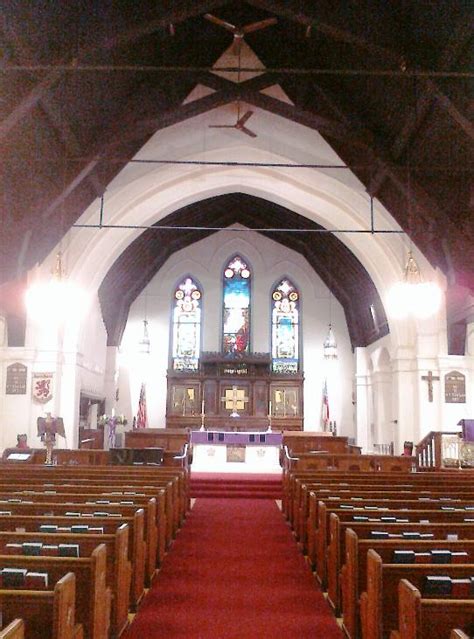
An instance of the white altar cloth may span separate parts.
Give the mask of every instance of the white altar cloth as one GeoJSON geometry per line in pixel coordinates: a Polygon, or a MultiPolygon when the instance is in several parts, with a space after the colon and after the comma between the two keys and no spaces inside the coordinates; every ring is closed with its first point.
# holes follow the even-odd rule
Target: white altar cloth
{"type": "MultiPolygon", "coordinates": [[[[227,457],[228,447],[232,447],[234,443],[220,442],[193,443],[193,456],[192,471],[199,472],[234,473],[244,473],[267,474],[272,473],[281,474],[281,467],[279,462],[280,452],[280,446],[258,443],[260,433],[252,433],[255,437],[255,443],[249,443],[239,448],[245,448],[245,461],[228,461],[227,457]]],[[[267,435],[270,433],[261,433],[267,435]]]]}

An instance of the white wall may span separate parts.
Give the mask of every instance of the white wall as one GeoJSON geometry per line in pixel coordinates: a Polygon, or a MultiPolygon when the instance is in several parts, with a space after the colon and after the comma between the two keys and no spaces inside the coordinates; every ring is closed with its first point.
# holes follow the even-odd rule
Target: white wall
{"type": "MultiPolygon", "coordinates": [[[[357,349],[364,352],[371,366],[367,374],[366,384],[371,388],[373,406],[374,440],[368,436],[367,443],[368,450],[375,443],[395,442],[395,451],[401,453],[405,439],[417,443],[430,431],[459,432],[457,422],[463,418],[471,418],[474,414],[474,358],[472,354],[461,356],[446,355],[446,330],[437,317],[430,321],[405,320],[403,331],[405,342],[403,347],[395,348],[391,334],[383,338],[364,349],[357,349]],[[461,372],[466,377],[466,403],[445,403],[445,375],[453,371],[461,372]],[[433,381],[433,401],[429,402],[427,382],[421,378],[430,372],[440,380],[433,381]]],[[[367,425],[364,429],[363,420],[357,420],[363,432],[370,433],[370,419],[365,417],[367,425]]],[[[359,379],[363,367],[359,364],[357,374],[359,379]]]]}
{"type": "Polygon", "coordinates": [[[202,349],[208,351],[220,351],[222,276],[224,264],[237,252],[250,263],[252,271],[251,347],[254,352],[270,352],[270,295],[273,285],[284,276],[289,277],[301,292],[303,370],[305,375],[304,394],[305,430],[321,430],[321,402],[324,379],[327,375],[331,418],[337,422],[338,432],[350,436],[354,435],[351,397],[354,366],[349,337],[343,309],[333,297],[331,305],[331,318],[339,349],[339,359],[332,363],[324,360],[322,346],[329,324],[329,291],[304,258],[279,244],[254,232],[233,230],[220,232],[174,254],[163,266],[131,308],[120,351],[120,371],[118,411],[128,416],[137,411],[139,393],[142,380],[147,384],[147,404],[150,426],[162,427],[165,419],[166,371],[169,361],[170,339],[170,315],[175,285],[189,273],[203,286],[203,316],[202,349]],[[152,353],[148,356],[136,355],[136,346],[143,332],[145,296],[152,353]]]}
{"type": "Polygon", "coordinates": [[[0,356],[0,444],[3,448],[16,445],[16,436],[20,433],[27,433],[29,446],[40,446],[41,442],[36,435],[36,419],[47,411],[51,412],[54,416],[62,416],[65,423],[66,441],[59,437],[58,446],[78,447],[79,399],[81,390],[95,397],[105,397],[104,381],[106,357],[106,334],[97,297],[87,309],[80,334],[76,322],[58,328],[50,324],[45,328],[41,328],[29,317],[26,334],[26,343],[24,348],[0,347],[0,356]],[[6,374],[7,366],[15,362],[19,362],[27,366],[27,386],[25,395],[6,395],[6,374]],[[32,399],[32,372],[44,372],[53,374],[53,398],[44,404],[32,399]]]}

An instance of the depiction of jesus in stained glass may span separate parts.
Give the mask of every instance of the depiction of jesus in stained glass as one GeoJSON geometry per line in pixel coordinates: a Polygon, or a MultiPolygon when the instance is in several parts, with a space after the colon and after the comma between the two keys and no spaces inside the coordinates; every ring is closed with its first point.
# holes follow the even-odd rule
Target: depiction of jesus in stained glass
{"type": "Polygon", "coordinates": [[[224,270],[223,297],[223,352],[227,354],[241,354],[249,351],[250,319],[250,272],[245,262],[239,256],[235,256],[228,264],[224,270]]]}

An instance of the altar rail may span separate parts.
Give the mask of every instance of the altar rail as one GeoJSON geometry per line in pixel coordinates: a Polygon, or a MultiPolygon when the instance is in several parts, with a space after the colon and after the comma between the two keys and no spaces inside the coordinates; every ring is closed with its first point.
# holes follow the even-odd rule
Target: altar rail
{"type": "Polygon", "coordinates": [[[452,432],[430,431],[416,446],[415,454],[419,468],[429,468],[438,469],[455,465],[459,457],[459,447],[462,442],[458,433],[452,432]],[[451,464],[449,460],[453,460],[451,464]]]}

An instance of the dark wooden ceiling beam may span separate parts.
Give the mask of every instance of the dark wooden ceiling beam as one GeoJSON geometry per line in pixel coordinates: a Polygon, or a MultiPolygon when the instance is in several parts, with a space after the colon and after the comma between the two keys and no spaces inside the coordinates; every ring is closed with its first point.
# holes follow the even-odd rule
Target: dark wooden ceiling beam
{"type": "MultiPolygon", "coordinates": [[[[51,96],[47,89],[51,87],[54,82],[51,76],[49,86],[44,90],[37,91],[35,103],[28,105],[32,108],[38,104],[41,106],[51,125],[57,132],[65,148],[65,156],[68,154],[78,154],[82,148],[71,127],[51,96]]],[[[26,63],[31,57],[31,52],[28,46],[13,28],[11,23],[8,29],[10,37],[14,38],[15,46],[15,57],[22,63],[26,63]]],[[[105,189],[96,176],[92,175],[90,179],[91,184],[94,191],[98,196],[102,195],[105,189]]],[[[22,115],[19,111],[15,124],[22,115]]]]}
{"type": "MultiPolygon", "coordinates": [[[[115,48],[129,44],[155,32],[161,29],[167,28],[171,24],[177,24],[224,6],[228,4],[230,0],[175,0],[167,4],[171,5],[170,9],[162,10],[158,17],[155,19],[148,20],[139,25],[125,29],[118,27],[115,31],[116,35],[100,41],[89,51],[84,54],[94,54],[101,50],[115,48]]],[[[157,3],[157,8],[160,9],[160,3],[157,3]]]]}
{"type": "MultiPolygon", "coordinates": [[[[363,37],[341,28],[323,21],[318,18],[317,11],[309,12],[307,8],[302,8],[300,0],[247,0],[247,3],[251,5],[283,17],[300,24],[305,27],[310,27],[315,30],[320,32],[331,39],[349,44],[360,49],[371,53],[379,59],[381,58],[386,62],[398,65],[401,61],[401,55],[385,47],[379,46],[363,37]]],[[[314,3],[316,7],[318,3],[314,3]]]]}
{"type": "Polygon", "coordinates": [[[41,80],[31,88],[28,92],[0,124],[0,140],[4,139],[24,117],[28,115],[51,88],[61,77],[63,72],[57,69],[55,69],[50,72],[41,80]]]}
{"type": "MultiPolygon", "coordinates": [[[[67,156],[73,156],[81,154],[81,146],[72,128],[67,120],[49,96],[46,96],[41,99],[41,105],[51,125],[57,132],[66,148],[65,153],[64,163],[67,162],[67,156]]],[[[97,175],[93,173],[87,177],[96,196],[101,197],[105,191],[105,187],[100,181],[97,175]]]]}
{"type": "Polygon", "coordinates": [[[253,91],[243,90],[241,93],[242,100],[262,109],[325,134],[329,137],[334,137],[340,139],[344,139],[353,144],[365,146],[369,144],[369,140],[362,131],[354,130],[342,123],[317,114],[317,113],[301,108],[296,105],[292,105],[262,93],[253,91]]]}
{"type": "Polygon", "coordinates": [[[426,90],[442,107],[446,111],[447,111],[454,121],[464,132],[471,140],[474,140],[474,125],[467,117],[463,115],[450,99],[444,94],[434,82],[428,79],[425,83],[426,90]]]}
{"type": "MultiPolygon", "coordinates": [[[[49,72],[39,81],[28,92],[0,124],[0,140],[6,137],[19,122],[32,111],[41,99],[45,97],[52,88],[61,78],[64,72],[61,66],[75,63],[99,52],[128,44],[172,23],[177,23],[227,4],[229,0],[180,0],[172,3],[174,8],[165,12],[156,20],[148,20],[141,25],[125,31],[120,32],[112,38],[98,38],[93,45],[78,52],[77,57],[60,61],[60,67],[49,72]]],[[[23,43],[19,43],[18,35],[13,31],[12,22],[4,20],[1,26],[8,41],[13,43],[16,49],[23,47],[23,43]]]]}
{"type": "MultiPolygon", "coordinates": [[[[415,96],[417,101],[413,111],[409,113],[399,134],[394,141],[390,150],[390,156],[394,162],[398,161],[406,149],[412,142],[431,110],[435,97],[429,82],[425,79],[421,83],[422,88],[421,95],[415,96]]],[[[472,36],[472,24],[461,18],[458,28],[454,30],[453,36],[441,55],[438,67],[438,71],[446,71],[452,68],[463,52],[472,36]]],[[[382,165],[374,176],[369,186],[369,192],[375,196],[381,188],[387,176],[386,166],[382,165]]],[[[414,83],[413,87],[414,95],[416,86],[414,83]]]]}

